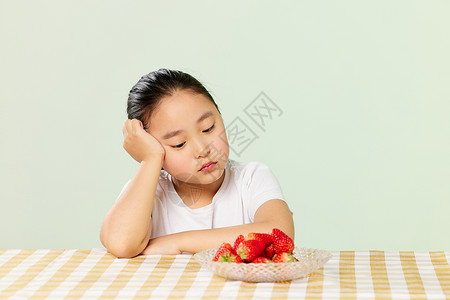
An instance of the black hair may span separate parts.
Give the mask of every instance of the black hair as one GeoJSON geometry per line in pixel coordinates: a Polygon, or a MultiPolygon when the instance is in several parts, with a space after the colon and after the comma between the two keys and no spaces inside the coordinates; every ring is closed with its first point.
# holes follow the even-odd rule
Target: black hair
{"type": "Polygon", "coordinates": [[[162,68],[141,77],[141,78],[132,88],[129,93],[127,105],[127,109],[128,119],[138,119],[144,124],[156,108],[160,101],[163,97],[170,96],[181,90],[190,90],[196,93],[201,94],[210,99],[220,113],[219,109],[213,98],[206,88],[196,79],[192,76],[181,71],[162,68]]]}

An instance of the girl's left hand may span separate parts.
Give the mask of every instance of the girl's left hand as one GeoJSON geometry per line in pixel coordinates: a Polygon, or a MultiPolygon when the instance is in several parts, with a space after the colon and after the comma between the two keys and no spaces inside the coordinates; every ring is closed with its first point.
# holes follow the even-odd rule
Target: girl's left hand
{"type": "Polygon", "coordinates": [[[141,254],[146,255],[174,255],[181,254],[182,252],[177,245],[177,238],[172,234],[173,235],[168,235],[155,238],[150,240],[148,245],[147,246],[142,252],[141,254]]]}

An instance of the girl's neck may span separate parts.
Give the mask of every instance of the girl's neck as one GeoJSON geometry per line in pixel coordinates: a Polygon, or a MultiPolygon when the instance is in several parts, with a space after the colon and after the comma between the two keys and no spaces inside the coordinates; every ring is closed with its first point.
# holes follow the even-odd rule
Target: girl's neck
{"type": "Polygon", "coordinates": [[[173,184],[175,189],[177,193],[186,205],[191,208],[199,208],[207,205],[211,203],[214,196],[217,192],[223,183],[226,171],[224,170],[220,178],[217,180],[209,184],[200,184],[188,183],[180,181],[172,177],[173,184]]]}

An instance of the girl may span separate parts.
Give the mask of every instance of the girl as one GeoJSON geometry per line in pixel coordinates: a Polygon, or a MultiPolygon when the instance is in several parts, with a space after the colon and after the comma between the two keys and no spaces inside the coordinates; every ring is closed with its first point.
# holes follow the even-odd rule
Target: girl
{"type": "Polygon", "coordinates": [[[118,257],[133,257],[139,254],[179,254],[183,252],[195,253],[206,249],[217,248],[223,242],[233,243],[238,235],[253,232],[270,232],[275,226],[294,238],[294,226],[291,212],[283,198],[279,184],[267,166],[258,162],[240,163],[229,159],[229,147],[221,114],[213,98],[201,83],[188,74],[176,70],[161,69],[142,77],[130,91],[127,110],[128,116],[123,128],[124,141],[123,147],[140,165],[134,177],[126,184],[115,203],[104,218],[99,239],[109,252],[118,257]]]}

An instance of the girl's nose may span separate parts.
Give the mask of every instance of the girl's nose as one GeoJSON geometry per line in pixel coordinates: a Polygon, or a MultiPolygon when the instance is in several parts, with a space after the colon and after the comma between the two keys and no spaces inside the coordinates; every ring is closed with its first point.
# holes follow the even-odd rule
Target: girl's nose
{"type": "Polygon", "coordinates": [[[196,157],[206,157],[210,154],[211,150],[211,148],[209,143],[207,140],[197,139],[195,145],[195,151],[196,157]]]}

